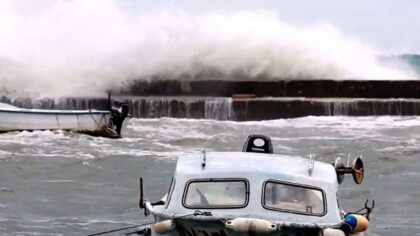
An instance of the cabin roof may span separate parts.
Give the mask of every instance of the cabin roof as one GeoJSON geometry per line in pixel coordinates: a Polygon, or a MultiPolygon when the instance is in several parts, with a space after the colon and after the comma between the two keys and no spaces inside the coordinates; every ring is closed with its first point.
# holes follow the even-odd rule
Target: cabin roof
{"type": "Polygon", "coordinates": [[[238,152],[207,152],[205,155],[205,161],[203,161],[203,154],[192,154],[181,157],[178,160],[175,176],[181,177],[181,176],[193,178],[219,178],[235,177],[252,178],[252,176],[262,178],[275,179],[313,185],[317,183],[330,184],[337,185],[336,173],[334,168],[331,164],[317,161],[313,161],[313,169],[311,174],[309,174],[310,162],[309,158],[304,158],[289,156],[273,154],[238,152]],[[205,165],[203,168],[203,162],[205,165]]]}

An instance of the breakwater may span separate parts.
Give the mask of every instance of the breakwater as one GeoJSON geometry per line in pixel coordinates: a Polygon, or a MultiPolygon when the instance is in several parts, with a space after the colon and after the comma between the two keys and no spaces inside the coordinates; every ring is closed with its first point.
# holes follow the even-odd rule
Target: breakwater
{"type": "Polygon", "coordinates": [[[214,80],[192,81],[177,81],[160,80],[156,81],[135,81],[117,92],[122,95],[145,96],[201,96],[224,97],[230,97],[235,94],[252,94],[258,97],[291,97],[324,98],[420,98],[420,80],[409,80],[405,81],[397,80],[392,81],[388,80],[292,80],[270,81],[238,81],[214,80]]]}
{"type": "MultiPolygon", "coordinates": [[[[201,119],[232,120],[242,121],[251,120],[259,120],[302,117],[305,116],[335,116],[339,115],[350,116],[365,116],[394,115],[403,116],[420,115],[420,99],[356,99],[352,98],[346,99],[308,98],[263,98],[243,99],[198,97],[119,97],[119,99],[126,100],[129,105],[129,111],[132,117],[143,118],[154,118],[167,117],[201,119]]],[[[107,109],[107,98],[62,98],[58,100],[50,99],[36,100],[24,99],[8,100],[10,104],[16,105],[20,107],[47,109],[72,109],[76,110],[89,109],[107,109]]]]}
{"type": "MultiPolygon", "coordinates": [[[[165,117],[246,121],[247,120],[259,120],[300,117],[305,116],[369,116],[392,115],[403,116],[420,115],[420,82],[416,81],[292,81],[262,82],[200,81],[189,82],[169,81],[158,81],[153,83],[142,82],[114,93],[117,100],[124,101],[129,104],[129,110],[132,117],[143,118],[156,118],[165,117]]],[[[2,96],[0,101],[12,104],[19,107],[46,109],[98,109],[103,110],[108,108],[107,98],[90,97],[64,98],[47,98],[34,100],[29,98],[9,98],[2,96]]]]}

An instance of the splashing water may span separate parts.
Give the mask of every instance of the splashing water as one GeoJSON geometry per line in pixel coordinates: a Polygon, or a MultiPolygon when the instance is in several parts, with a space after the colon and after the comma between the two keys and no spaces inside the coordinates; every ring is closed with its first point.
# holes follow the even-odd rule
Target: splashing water
{"type": "Polygon", "coordinates": [[[316,160],[331,164],[338,156],[345,162],[348,155],[354,156],[362,154],[366,169],[364,184],[356,186],[349,175],[340,187],[339,195],[341,205],[346,212],[361,209],[366,198],[377,201],[366,236],[412,236],[420,233],[420,192],[418,163],[420,146],[420,117],[384,117],[312,117],[252,122],[241,122],[163,118],[159,119],[131,119],[121,139],[117,140],[94,137],[69,132],[55,131],[13,132],[0,135],[0,235],[85,235],[147,222],[138,206],[138,176],[145,179],[145,195],[149,200],[160,199],[168,190],[177,157],[190,153],[199,153],[203,147],[208,151],[241,151],[244,141],[249,134],[263,134],[271,137],[275,154],[307,157],[313,153],[316,160]]]}
{"type": "Polygon", "coordinates": [[[284,22],[276,13],[267,11],[237,12],[212,12],[195,15],[174,10],[160,11],[135,11],[124,8],[112,0],[75,1],[49,1],[30,3],[26,1],[9,1],[0,3],[0,93],[15,95],[50,96],[70,96],[103,95],[106,90],[121,86],[133,79],[146,79],[157,78],[187,80],[206,79],[274,80],[281,79],[412,79],[413,75],[408,70],[381,66],[376,59],[377,52],[355,39],[347,36],[331,25],[315,25],[307,27],[297,27],[284,22]]]}

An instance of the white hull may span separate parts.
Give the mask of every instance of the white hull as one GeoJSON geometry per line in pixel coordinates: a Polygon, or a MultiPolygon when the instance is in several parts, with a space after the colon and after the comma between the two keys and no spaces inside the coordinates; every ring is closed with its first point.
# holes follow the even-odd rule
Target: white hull
{"type": "Polygon", "coordinates": [[[111,117],[111,113],[107,111],[97,111],[93,110],[75,111],[46,110],[28,109],[7,109],[0,109],[0,131],[6,132],[7,131],[40,130],[63,130],[86,131],[94,132],[100,130],[104,127],[109,127],[111,117]]]}

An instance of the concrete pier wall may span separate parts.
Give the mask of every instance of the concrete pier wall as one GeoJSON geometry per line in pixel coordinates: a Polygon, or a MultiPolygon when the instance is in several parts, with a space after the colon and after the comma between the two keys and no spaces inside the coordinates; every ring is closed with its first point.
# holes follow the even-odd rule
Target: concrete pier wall
{"type": "MultiPolygon", "coordinates": [[[[280,81],[262,82],[240,81],[157,81],[151,82],[137,81],[120,91],[117,98],[128,102],[131,116],[141,118],[153,118],[168,117],[201,119],[234,120],[242,121],[251,120],[261,120],[310,116],[334,116],[338,115],[355,116],[365,116],[396,115],[401,116],[420,115],[420,81],[350,81],[312,80],[310,81],[280,81]]],[[[12,99],[5,97],[1,97],[0,101],[26,108],[57,109],[92,109],[107,110],[107,98],[67,98],[34,100],[27,98],[12,99]]]]}
{"type": "Polygon", "coordinates": [[[305,80],[271,81],[216,81],[155,81],[151,82],[143,81],[137,81],[118,92],[122,95],[143,96],[200,96],[229,97],[235,94],[254,94],[258,97],[312,97],[329,98],[333,97],[356,98],[420,98],[420,81],[414,80],[405,81],[397,80],[393,81],[375,80],[368,81],[358,80],[334,81],[336,80],[305,80]]]}
{"type": "Polygon", "coordinates": [[[235,120],[245,121],[246,120],[263,120],[283,118],[291,118],[307,116],[336,116],[340,115],[347,116],[371,116],[392,115],[401,116],[420,115],[420,99],[344,99],[338,100],[324,99],[293,99],[289,100],[285,99],[253,99],[255,100],[233,102],[233,108],[235,120]]]}
{"type": "MultiPolygon", "coordinates": [[[[142,118],[154,118],[167,117],[201,119],[232,120],[242,121],[253,120],[263,120],[285,118],[292,118],[306,116],[334,116],[338,115],[355,116],[363,116],[396,115],[401,116],[420,115],[420,99],[375,99],[343,98],[339,99],[331,98],[300,98],[296,97],[278,98],[267,98],[233,99],[229,97],[195,97],[181,96],[179,97],[119,97],[119,99],[127,101],[129,105],[129,112],[133,117],[142,118]]],[[[79,110],[86,109],[107,109],[107,98],[69,98],[36,100],[26,99],[10,99],[2,98],[2,101],[22,107],[30,108],[53,109],[75,109],[79,110]]]]}

